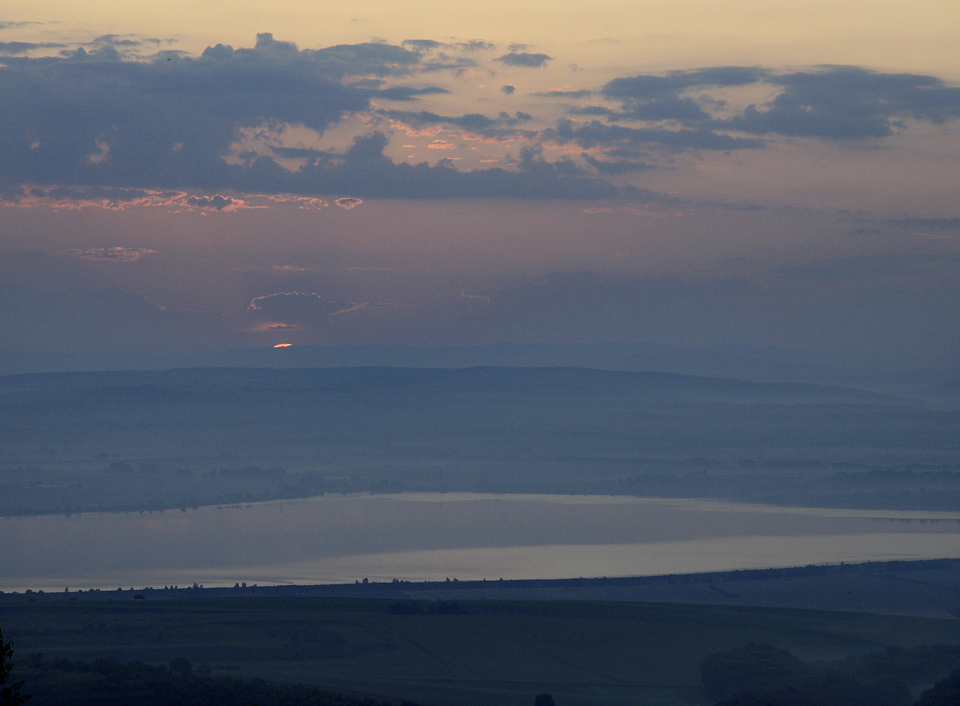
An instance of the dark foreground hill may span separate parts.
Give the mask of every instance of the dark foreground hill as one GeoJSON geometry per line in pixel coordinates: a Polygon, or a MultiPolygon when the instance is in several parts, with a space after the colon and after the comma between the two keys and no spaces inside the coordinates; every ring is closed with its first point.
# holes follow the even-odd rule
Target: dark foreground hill
{"type": "MultiPolygon", "coordinates": [[[[557,706],[712,704],[744,689],[762,697],[787,685],[806,693],[857,695],[873,699],[796,702],[911,706],[914,696],[948,674],[960,659],[960,625],[958,621],[834,612],[715,606],[575,602],[289,598],[193,598],[174,600],[73,601],[69,596],[4,596],[0,600],[0,626],[17,651],[14,678],[25,680],[25,691],[37,693],[37,704],[105,703],[180,704],[201,692],[218,696],[201,703],[250,704],[241,697],[257,694],[274,704],[277,694],[288,693],[279,703],[321,703],[309,689],[316,687],[397,704],[404,700],[430,706],[534,706],[537,694],[550,693],[557,706]],[[74,696],[93,693],[94,699],[70,701],[74,696]],[[170,700],[156,700],[167,688],[170,700]],[[107,698],[121,691],[126,699],[107,698]]],[[[742,703],[791,703],[756,699],[742,703]]]]}

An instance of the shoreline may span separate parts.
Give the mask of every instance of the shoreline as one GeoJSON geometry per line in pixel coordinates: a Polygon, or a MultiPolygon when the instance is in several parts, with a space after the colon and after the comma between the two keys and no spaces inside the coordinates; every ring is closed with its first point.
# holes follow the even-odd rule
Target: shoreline
{"type": "Polygon", "coordinates": [[[361,581],[345,584],[238,585],[234,587],[178,587],[50,592],[40,591],[0,592],[0,602],[64,600],[75,601],[127,601],[244,598],[359,598],[404,601],[427,600],[453,604],[457,601],[502,600],[611,601],[700,604],[782,608],[838,610],[960,619],[960,559],[928,559],[847,563],[650,576],[543,579],[412,581],[361,581]]]}

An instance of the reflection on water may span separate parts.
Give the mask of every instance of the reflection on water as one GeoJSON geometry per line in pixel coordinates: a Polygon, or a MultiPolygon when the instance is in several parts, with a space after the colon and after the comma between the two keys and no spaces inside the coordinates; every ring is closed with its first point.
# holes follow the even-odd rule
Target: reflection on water
{"type": "Polygon", "coordinates": [[[258,584],[351,582],[365,577],[375,580],[478,579],[645,575],[867,560],[960,557],[960,513],[934,513],[826,510],[747,505],[721,502],[601,496],[545,496],[458,494],[404,494],[400,495],[329,496],[290,501],[178,511],[0,519],[0,590],[179,585],[231,585],[239,580],[258,584]]]}

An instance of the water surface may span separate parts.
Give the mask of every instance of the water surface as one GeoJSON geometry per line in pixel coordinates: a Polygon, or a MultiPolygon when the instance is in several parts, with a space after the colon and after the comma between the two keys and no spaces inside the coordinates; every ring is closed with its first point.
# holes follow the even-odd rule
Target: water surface
{"type": "Polygon", "coordinates": [[[417,494],[332,496],[253,504],[146,513],[110,513],[0,519],[0,590],[133,587],[200,584],[209,585],[352,582],[356,580],[407,580],[547,578],[648,575],[875,560],[960,557],[960,513],[864,511],[780,507],[719,502],[610,496],[502,495],[423,493],[417,494]]]}

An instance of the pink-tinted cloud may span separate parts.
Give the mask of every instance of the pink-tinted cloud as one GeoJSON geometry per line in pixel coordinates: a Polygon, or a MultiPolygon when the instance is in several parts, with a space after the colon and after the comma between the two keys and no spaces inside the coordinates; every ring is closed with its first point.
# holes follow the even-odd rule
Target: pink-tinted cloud
{"type": "Polygon", "coordinates": [[[237,198],[216,194],[212,196],[189,196],[184,201],[185,205],[195,208],[205,210],[213,210],[227,212],[235,211],[244,208],[252,208],[246,201],[237,198]]]}
{"type": "Polygon", "coordinates": [[[362,199],[355,197],[342,197],[335,200],[337,206],[347,210],[352,210],[363,203],[362,199]]]}
{"type": "Polygon", "coordinates": [[[299,314],[306,314],[311,317],[332,315],[356,305],[352,302],[339,302],[327,299],[318,293],[314,292],[283,291],[255,297],[251,300],[246,313],[260,312],[275,313],[287,311],[299,314]]]}
{"type": "MultiPolygon", "coordinates": [[[[20,187],[0,196],[0,204],[25,208],[48,208],[56,210],[72,210],[99,209],[113,211],[121,211],[131,208],[167,208],[190,211],[207,211],[230,212],[242,209],[263,208],[267,206],[256,205],[247,200],[219,194],[207,195],[198,195],[180,191],[124,188],[120,187],[83,187],[60,186],[56,187],[20,187]]],[[[306,199],[312,201],[319,199],[306,199]]]]}
{"type": "Polygon", "coordinates": [[[120,246],[105,248],[93,248],[84,250],[72,249],[63,252],[60,254],[77,258],[105,262],[133,262],[148,254],[155,254],[156,251],[144,248],[128,248],[120,246]]]}
{"type": "Polygon", "coordinates": [[[308,210],[319,210],[329,206],[328,202],[320,198],[287,194],[261,194],[249,198],[264,199],[274,203],[295,204],[299,209],[308,210]]]}
{"type": "Polygon", "coordinates": [[[358,266],[353,267],[344,267],[339,269],[345,272],[376,273],[392,273],[401,272],[401,268],[391,267],[358,266]]]}
{"type": "Polygon", "coordinates": [[[464,290],[461,290],[459,296],[461,299],[478,302],[478,303],[489,304],[491,303],[491,299],[489,296],[478,294],[472,294],[468,293],[464,290]]]}

